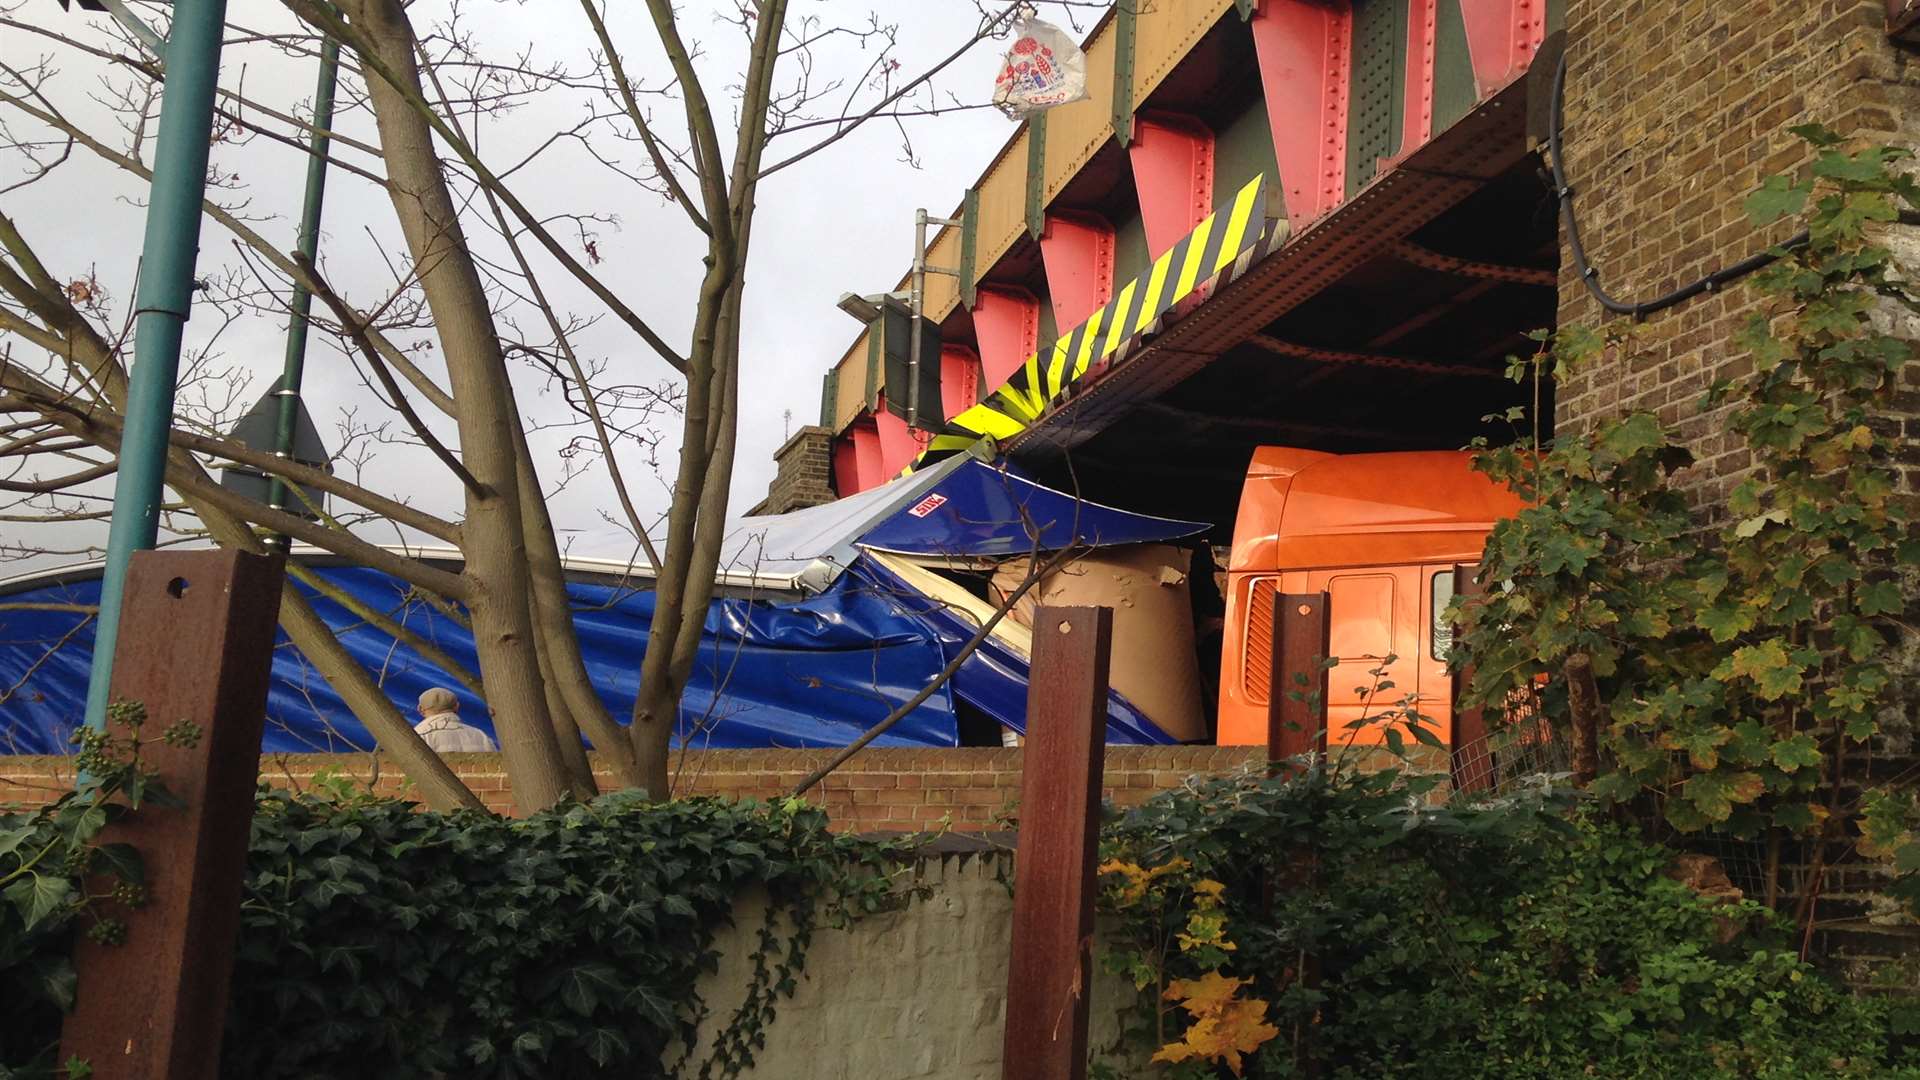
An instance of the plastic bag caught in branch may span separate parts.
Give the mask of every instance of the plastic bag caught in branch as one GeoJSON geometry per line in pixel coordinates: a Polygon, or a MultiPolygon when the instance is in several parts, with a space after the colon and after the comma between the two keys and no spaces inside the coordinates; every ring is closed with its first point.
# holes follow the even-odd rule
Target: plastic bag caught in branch
{"type": "Polygon", "coordinates": [[[1023,11],[1016,29],[1016,35],[996,79],[993,103],[1009,116],[1018,119],[1039,111],[1087,98],[1085,57],[1075,41],[1059,28],[1023,11]]]}

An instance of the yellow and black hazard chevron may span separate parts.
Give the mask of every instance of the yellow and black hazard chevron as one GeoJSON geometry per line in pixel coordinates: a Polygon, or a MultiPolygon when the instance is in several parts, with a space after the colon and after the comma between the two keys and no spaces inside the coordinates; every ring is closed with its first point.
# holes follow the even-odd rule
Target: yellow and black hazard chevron
{"type": "Polygon", "coordinates": [[[1233,266],[1239,258],[1268,238],[1264,176],[1256,176],[1166,252],[1162,253],[1145,273],[1124,285],[1108,303],[1075,329],[1030,357],[990,396],[951,419],[903,475],[967,448],[985,437],[1002,442],[1028,427],[1077,380],[1084,376],[1095,362],[1114,355],[1180,301],[1233,266]]]}

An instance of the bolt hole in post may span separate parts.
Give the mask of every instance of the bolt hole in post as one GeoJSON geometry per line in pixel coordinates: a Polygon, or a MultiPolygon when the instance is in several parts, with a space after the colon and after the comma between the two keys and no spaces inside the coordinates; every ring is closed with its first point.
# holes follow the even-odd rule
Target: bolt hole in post
{"type": "Polygon", "coordinates": [[[174,577],[168,583],[166,587],[167,594],[175,599],[183,598],[190,587],[190,582],[182,577],[174,577]]]}
{"type": "Polygon", "coordinates": [[[1058,632],[1064,635],[1072,633],[1072,623],[1068,621],[1063,621],[1058,624],[1058,632]]]}

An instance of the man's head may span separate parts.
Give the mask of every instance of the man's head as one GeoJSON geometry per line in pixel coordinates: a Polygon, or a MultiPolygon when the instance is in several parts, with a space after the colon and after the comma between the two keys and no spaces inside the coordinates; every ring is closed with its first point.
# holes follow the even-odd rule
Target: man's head
{"type": "Polygon", "coordinates": [[[418,700],[418,710],[422,716],[446,713],[457,713],[458,700],[452,691],[439,687],[433,687],[424,692],[418,700]]]}

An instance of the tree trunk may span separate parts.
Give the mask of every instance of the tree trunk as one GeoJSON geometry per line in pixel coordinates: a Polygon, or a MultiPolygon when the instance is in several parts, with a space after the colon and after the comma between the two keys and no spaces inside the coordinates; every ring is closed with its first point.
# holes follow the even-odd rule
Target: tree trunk
{"type": "MultiPolygon", "coordinates": [[[[679,470],[669,513],[667,545],[656,582],[656,603],[631,730],[637,766],[652,798],[668,797],[669,749],[683,691],[699,652],[724,534],[736,440],[740,316],[759,168],[766,141],[766,115],[786,6],[785,0],[771,0],[759,9],[742,100],[730,181],[721,186],[717,160],[708,161],[701,181],[713,227],[687,370],[688,387],[679,470]]],[[[710,132],[697,129],[709,121],[703,110],[691,106],[688,119],[698,145],[711,146],[710,132]]],[[[671,17],[662,4],[653,4],[656,19],[668,39],[671,17]]]]}
{"type": "Polygon", "coordinates": [[[356,0],[345,7],[364,40],[388,71],[409,84],[397,89],[371,73],[367,85],[387,168],[389,193],[445,355],[464,465],[479,484],[466,490],[463,546],[473,637],[517,808],[524,813],[546,809],[570,789],[541,684],[527,597],[531,587],[519,509],[515,438],[520,422],[487,297],[458,220],[457,209],[435,153],[431,128],[410,104],[410,98],[422,98],[412,30],[397,0],[356,0]]]}
{"type": "Polygon", "coordinates": [[[724,532],[736,435],[738,309],[741,288],[737,278],[720,300],[721,309],[708,359],[690,372],[686,420],[683,429],[680,472],[669,517],[669,535],[656,585],[656,604],[632,726],[636,767],[651,798],[669,798],[670,745],[683,693],[702,644],[724,532]]]}
{"type": "MultiPolygon", "coordinates": [[[[413,783],[428,806],[436,810],[471,809],[486,812],[486,805],[421,738],[363,666],[347,651],[329,625],[315,611],[290,580],[283,585],[279,622],[294,645],[329,685],[413,783]]],[[[220,545],[258,553],[265,551],[246,524],[192,495],[192,483],[177,482],[180,477],[213,482],[185,450],[171,451],[168,471],[176,477],[172,485],[220,545]]]]}
{"type": "MultiPolygon", "coordinates": [[[[599,793],[578,727],[559,692],[545,639],[537,630],[534,637],[540,676],[549,716],[552,722],[559,751],[568,773],[570,787],[575,798],[584,801],[592,798],[599,793]]],[[[539,618],[536,610],[532,617],[537,626],[539,618]]]]}
{"type": "Polygon", "coordinates": [[[689,361],[679,465],[668,516],[667,535],[655,581],[655,604],[630,729],[636,772],[650,799],[667,799],[669,751],[685,677],[675,679],[673,662],[688,622],[693,619],[696,643],[707,613],[704,605],[696,612],[684,609],[690,567],[695,555],[693,540],[697,518],[705,498],[715,356],[714,331],[727,290],[713,285],[722,268],[717,259],[703,284],[693,350],[689,361]]]}
{"type": "Polygon", "coordinates": [[[1583,653],[1575,653],[1567,659],[1564,667],[1571,718],[1572,767],[1573,783],[1583,787],[1593,782],[1598,772],[1598,732],[1603,723],[1604,707],[1601,702],[1590,657],[1583,653]]]}
{"type": "MultiPolygon", "coordinates": [[[[610,769],[621,788],[640,786],[626,732],[614,721],[593,685],[580,650],[556,534],[523,431],[516,427],[521,519],[529,561],[533,625],[543,650],[549,688],[564,706],[574,728],[573,741],[577,744],[582,728],[610,769]]],[[[572,757],[562,735],[562,751],[572,757]]]]}

